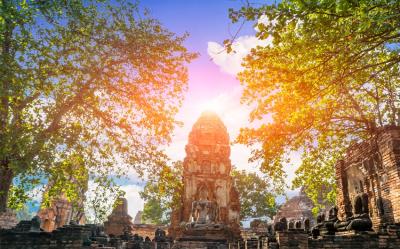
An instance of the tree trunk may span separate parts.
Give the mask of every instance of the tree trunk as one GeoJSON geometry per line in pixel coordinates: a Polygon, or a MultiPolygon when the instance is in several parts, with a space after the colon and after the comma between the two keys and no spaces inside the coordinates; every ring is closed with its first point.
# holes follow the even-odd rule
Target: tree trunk
{"type": "Polygon", "coordinates": [[[10,188],[12,183],[13,177],[13,173],[12,169],[9,168],[7,162],[2,162],[0,166],[0,213],[6,211],[7,207],[8,200],[10,188]]]}
{"type": "MultiPolygon", "coordinates": [[[[3,150],[6,145],[5,137],[6,137],[7,126],[9,119],[10,102],[9,101],[10,88],[14,71],[11,67],[13,59],[12,50],[12,45],[13,33],[15,26],[13,23],[12,16],[14,4],[9,0],[3,0],[1,3],[1,10],[5,13],[10,13],[10,15],[6,15],[3,21],[4,25],[3,31],[1,35],[3,36],[2,42],[0,45],[1,49],[0,60],[0,91],[2,91],[0,101],[0,149],[3,150]]],[[[14,175],[13,170],[9,168],[9,162],[6,155],[0,155],[0,212],[5,212],[7,208],[9,193],[14,175]]]]}

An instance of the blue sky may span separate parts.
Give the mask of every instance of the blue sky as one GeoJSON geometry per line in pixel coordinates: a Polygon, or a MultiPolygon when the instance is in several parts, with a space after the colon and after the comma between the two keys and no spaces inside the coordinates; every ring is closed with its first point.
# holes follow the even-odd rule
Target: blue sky
{"type": "MultiPolygon", "coordinates": [[[[210,98],[215,96],[238,84],[234,77],[220,71],[218,67],[212,62],[210,56],[207,54],[208,42],[213,41],[220,43],[224,40],[231,37],[230,33],[235,33],[238,29],[238,25],[233,25],[228,17],[228,8],[238,9],[242,5],[242,1],[226,0],[191,0],[187,1],[179,0],[145,0],[141,2],[141,7],[149,10],[152,16],[161,21],[164,26],[173,32],[181,34],[187,31],[190,35],[184,45],[190,50],[199,53],[200,57],[194,61],[189,66],[189,74],[190,76],[188,98],[197,100],[210,98]],[[212,78],[206,76],[212,74],[212,78]]],[[[241,34],[254,34],[251,23],[247,23],[241,30],[241,34]]]]}

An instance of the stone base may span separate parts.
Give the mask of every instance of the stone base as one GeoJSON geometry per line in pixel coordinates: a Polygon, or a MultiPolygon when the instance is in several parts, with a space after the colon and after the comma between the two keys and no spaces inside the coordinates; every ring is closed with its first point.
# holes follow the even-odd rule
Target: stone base
{"type": "Polygon", "coordinates": [[[178,238],[178,241],[193,241],[212,242],[225,243],[229,240],[231,239],[227,231],[221,230],[217,231],[201,230],[191,230],[187,231],[187,229],[184,233],[182,237],[178,238]]]}
{"type": "Polygon", "coordinates": [[[186,228],[182,231],[182,235],[175,240],[180,241],[193,241],[210,242],[229,243],[227,242],[237,241],[241,239],[240,231],[238,232],[230,227],[223,225],[219,226],[218,225],[214,227],[210,226],[198,227],[192,227],[186,228]]]}
{"type": "Polygon", "coordinates": [[[171,249],[228,249],[228,244],[223,242],[200,241],[199,241],[177,241],[173,246],[171,249]]]}

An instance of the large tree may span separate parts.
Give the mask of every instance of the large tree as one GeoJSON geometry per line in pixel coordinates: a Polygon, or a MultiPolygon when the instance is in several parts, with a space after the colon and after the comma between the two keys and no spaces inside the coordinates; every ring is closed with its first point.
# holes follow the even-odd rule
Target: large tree
{"type": "Polygon", "coordinates": [[[159,163],[164,157],[159,145],[168,143],[175,123],[174,117],[181,103],[187,80],[187,65],[196,55],[189,53],[183,45],[186,36],[177,36],[164,28],[159,22],[141,11],[137,5],[123,0],[111,3],[104,1],[24,1],[2,0],[0,4],[0,200],[0,211],[4,211],[7,206],[10,187],[40,174],[57,174],[55,167],[75,156],[87,168],[89,175],[103,177],[112,174],[121,175],[128,171],[125,164],[141,171],[159,163]]]}
{"type": "Polygon", "coordinates": [[[172,210],[180,204],[181,195],[183,188],[183,181],[182,177],[183,171],[183,165],[181,161],[175,161],[170,167],[166,164],[160,165],[159,169],[150,178],[145,185],[144,190],[140,192],[140,196],[145,202],[142,217],[143,221],[155,224],[168,224],[170,221],[170,217],[172,210]]]}
{"type": "Polygon", "coordinates": [[[267,217],[271,219],[276,214],[278,207],[276,200],[276,196],[279,194],[283,194],[283,189],[277,189],[275,185],[268,179],[264,177],[261,177],[257,174],[253,172],[249,172],[242,170],[233,169],[231,173],[237,189],[239,193],[240,202],[241,206],[240,213],[240,219],[245,220],[251,218],[260,218],[267,217]]]}
{"type": "MultiPolygon", "coordinates": [[[[371,138],[385,125],[400,125],[399,67],[400,57],[399,51],[400,33],[400,2],[387,0],[361,0],[357,1],[339,0],[284,0],[278,4],[257,6],[248,5],[239,10],[230,10],[230,17],[235,22],[242,19],[256,21],[258,39],[273,39],[271,44],[253,49],[243,62],[244,69],[238,76],[244,87],[242,101],[254,107],[250,117],[255,126],[242,129],[237,141],[254,147],[252,160],[262,160],[261,170],[282,181],[284,174],[283,168],[295,151],[303,154],[302,163],[296,172],[294,187],[305,185],[307,194],[315,201],[320,197],[334,201],[334,164],[351,142],[371,138]]],[[[228,48],[233,41],[225,41],[228,48]]]]}

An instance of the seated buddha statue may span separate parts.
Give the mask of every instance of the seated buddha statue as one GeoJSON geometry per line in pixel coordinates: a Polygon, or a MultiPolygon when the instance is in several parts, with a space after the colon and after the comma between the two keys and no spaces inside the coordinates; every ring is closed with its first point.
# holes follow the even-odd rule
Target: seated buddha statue
{"type": "Polygon", "coordinates": [[[339,231],[352,231],[350,230],[359,231],[370,231],[372,227],[372,222],[369,216],[368,199],[368,195],[365,193],[358,193],[354,198],[354,202],[353,200],[354,206],[354,214],[349,217],[344,221],[337,221],[335,224],[335,228],[339,231]]]}

